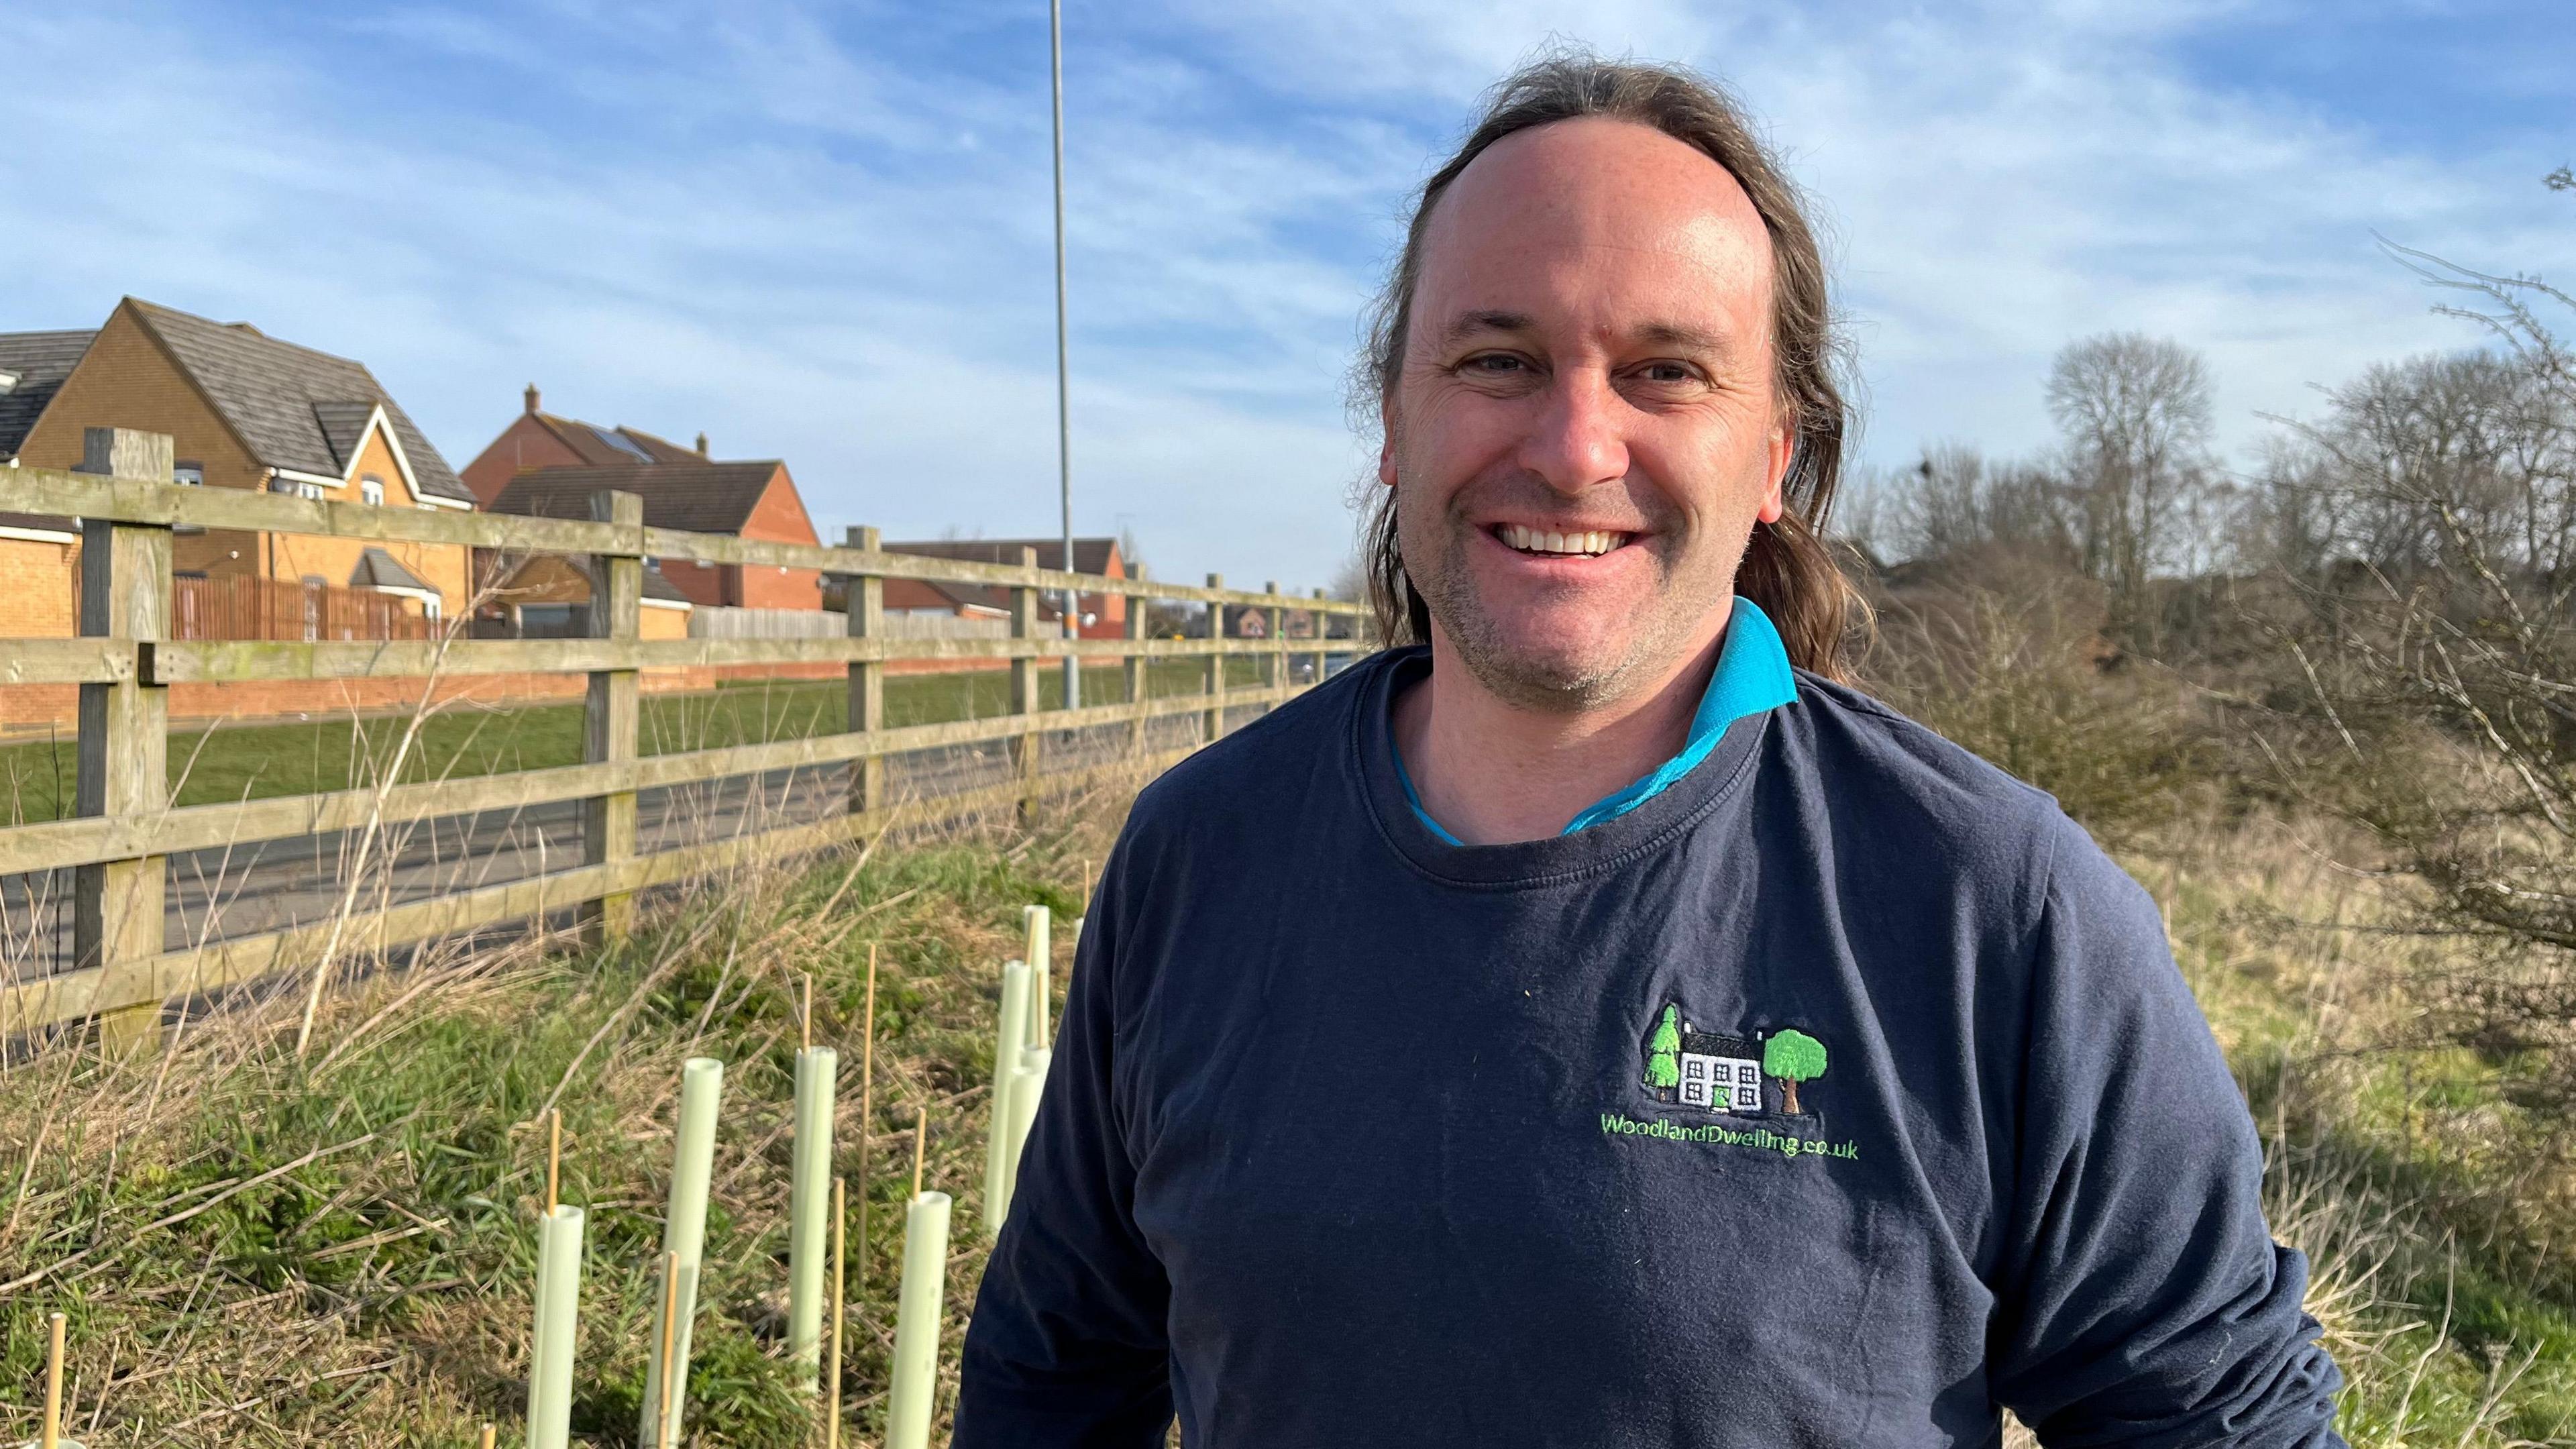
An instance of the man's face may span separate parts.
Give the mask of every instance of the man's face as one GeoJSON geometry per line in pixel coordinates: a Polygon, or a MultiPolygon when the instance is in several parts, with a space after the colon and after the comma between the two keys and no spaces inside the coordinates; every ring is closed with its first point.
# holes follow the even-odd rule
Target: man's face
{"type": "Polygon", "coordinates": [[[1793,434],[1775,404],[1770,336],[1771,250],[1761,218],[1732,176],[1698,150],[1641,125],[1587,118],[1517,132],[1478,156],[1438,202],[1425,238],[1406,351],[1388,406],[1379,480],[1394,489],[1403,563],[1449,649],[1487,689],[1522,707],[1564,711],[1598,708],[1659,685],[1721,630],[1736,568],[1756,520],[1777,520],[1793,434]]]}

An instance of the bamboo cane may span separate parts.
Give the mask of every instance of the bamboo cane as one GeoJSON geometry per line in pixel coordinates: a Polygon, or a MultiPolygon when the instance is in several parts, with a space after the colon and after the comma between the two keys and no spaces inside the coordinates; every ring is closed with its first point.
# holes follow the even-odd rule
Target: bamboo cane
{"type": "Polygon", "coordinates": [[[545,1211],[550,1217],[559,1203],[559,1171],[561,1140],[561,1109],[556,1107],[549,1113],[549,1145],[546,1184],[545,1211]]]}
{"type": "Polygon", "coordinates": [[[480,1444],[480,1449],[495,1449],[497,1430],[496,1425],[488,1422],[481,1427],[480,1444]]]}
{"type": "Polygon", "coordinates": [[[845,1272],[844,1235],[846,1200],[844,1182],[836,1177],[833,1184],[832,1283],[831,1323],[829,1336],[828,1397],[826,1449],[838,1449],[840,1434],[845,1272]]]}
{"type": "Polygon", "coordinates": [[[870,944],[863,1027],[862,1092],[858,1152],[858,1232],[859,1252],[858,1287],[864,1297],[869,1257],[868,1215],[869,1207],[868,1185],[873,1143],[872,1086],[873,1056],[873,1026],[879,944],[870,944]]]}
{"type": "Polygon", "coordinates": [[[61,1443],[60,1426],[66,1315],[58,1310],[48,1315],[49,1347],[48,1351],[44,1414],[41,1437],[42,1449],[58,1449],[61,1443]]]}
{"type": "MultiPolygon", "coordinates": [[[[678,1301],[680,1258],[676,1251],[666,1251],[664,1255],[664,1282],[660,1363],[667,1365],[674,1361],[675,1346],[675,1330],[678,1320],[678,1301]]],[[[666,1372],[662,1375],[657,1399],[657,1449],[670,1449],[674,1442],[673,1392],[679,1376],[666,1372]]]]}

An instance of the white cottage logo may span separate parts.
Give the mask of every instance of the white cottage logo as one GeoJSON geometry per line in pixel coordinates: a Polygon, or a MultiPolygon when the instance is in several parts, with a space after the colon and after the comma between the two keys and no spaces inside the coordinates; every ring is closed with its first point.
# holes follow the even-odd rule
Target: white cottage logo
{"type": "Polygon", "coordinates": [[[1820,1040],[1794,1029],[1740,1036],[1707,1031],[1681,1017],[1677,1003],[1667,1003],[1647,1037],[1642,1085],[1657,1101],[1737,1118],[1811,1117],[1814,1112],[1802,1103],[1799,1087],[1824,1075],[1828,1056],[1820,1040]]]}

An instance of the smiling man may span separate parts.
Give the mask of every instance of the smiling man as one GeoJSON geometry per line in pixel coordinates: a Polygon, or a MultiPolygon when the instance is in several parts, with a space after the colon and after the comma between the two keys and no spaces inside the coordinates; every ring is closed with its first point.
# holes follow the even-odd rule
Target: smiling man
{"type": "Polygon", "coordinates": [[[1571,57],[1516,74],[1424,191],[1378,318],[1366,372],[1385,427],[1371,542],[1380,613],[1397,646],[1176,768],[1142,795],[1092,904],[1042,1110],[969,1328],[955,1444],[966,1449],[1160,1446],[1176,1413],[1186,1445],[1983,1445],[2011,1406],[2051,1444],[2327,1446],[2336,1376],[2300,1306],[2306,1267],[2263,1223],[2256,1135],[2147,899],[2054,804],[1841,683],[1846,588],[1816,537],[1834,493],[1843,431],[1818,250],[1794,193],[1726,97],[1685,72],[1571,57]]]}

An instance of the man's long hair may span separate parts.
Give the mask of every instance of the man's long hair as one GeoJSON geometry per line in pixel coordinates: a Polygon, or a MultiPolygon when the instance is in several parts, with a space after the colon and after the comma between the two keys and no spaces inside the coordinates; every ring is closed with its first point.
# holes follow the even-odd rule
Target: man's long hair
{"type": "MultiPolygon", "coordinates": [[[[1774,620],[1793,664],[1830,678],[1843,678],[1846,632],[1855,616],[1856,596],[1821,535],[1839,482],[1848,419],[1838,375],[1840,351],[1829,310],[1824,264],[1797,190],[1755,135],[1741,107],[1719,85],[1679,67],[1609,61],[1589,54],[1560,54],[1532,63],[1496,85],[1466,142],[1425,183],[1413,209],[1402,254],[1371,310],[1355,403],[1386,409],[1401,372],[1429,217],[1451,183],[1486,149],[1515,132],[1579,117],[1605,117],[1647,126],[1701,150],[1736,178],[1765,224],[1772,246],[1775,391],[1794,428],[1794,452],[1783,482],[1784,515],[1776,525],[1756,522],[1734,586],[1774,620]]],[[[1429,641],[1429,609],[1406,575],[1399,549],[1395,489],[1380,487],[1365,528],[1365,566],[1381,638],[1391,645],[1429,641]]]]}

